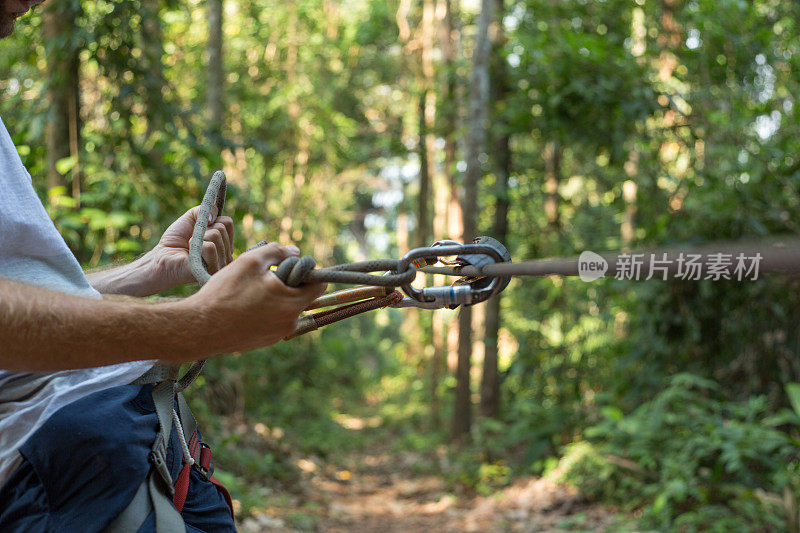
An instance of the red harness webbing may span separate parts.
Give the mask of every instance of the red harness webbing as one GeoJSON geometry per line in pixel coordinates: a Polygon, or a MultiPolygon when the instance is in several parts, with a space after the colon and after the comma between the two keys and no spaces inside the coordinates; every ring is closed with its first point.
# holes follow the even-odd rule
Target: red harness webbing
{"type": "MultiPolygon", "coordinates": [[[[185,504],[189,488],[191,467],[184,459],[183,462],[183,467],[174,485],[174,491],[173,502],[178,512],[181,512],[185,504]]],[[[203,473],[209,472],[211,461],[211,449],[207,446],[199,442],[197,431],[195,429],[188,443],[188,448],[192,456],[203,473]]],[[[229,508],[232,518],[235,519],[232,500],[229,491],[212,475],[207,477],[211,483],[216,486],[223,496],[229,508]]]]}

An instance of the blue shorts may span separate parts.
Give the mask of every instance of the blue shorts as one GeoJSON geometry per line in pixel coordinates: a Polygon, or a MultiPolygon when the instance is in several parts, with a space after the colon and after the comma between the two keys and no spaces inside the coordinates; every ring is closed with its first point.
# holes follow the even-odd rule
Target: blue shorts
{"type": "MultiPolygon", "coordinates": [[[[126,508],[150,470],[148,456],[157,434],[158,422],[149,385],[128,385],[115,387],[89,395],[58,410],[19,450],[24,461],[0,490],[0,532],[90,532],[101,531],[126,508]]],[[[193,468],[187,497],[182,513],[188,531],[235,531],[235,526],[225,499],[217,487],[205,479],[193,468]]],[[[182,454],[175,427],[171,432],[167,463],[174,482],[182,467],[182,454]]],[[[152,512],[139,532],[155,531],[155,520],[152,512]]]]}

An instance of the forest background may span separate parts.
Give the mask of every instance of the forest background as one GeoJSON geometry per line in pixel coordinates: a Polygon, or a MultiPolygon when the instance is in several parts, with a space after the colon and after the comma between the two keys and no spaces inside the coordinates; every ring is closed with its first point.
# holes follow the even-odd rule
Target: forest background
{"type": "MultiPolygon", "coordinates": [[[[0,43],[0,112],[58,229],[86,268],[132,259],[154,245],[166,225],[199,201],[212,170],[225,169],[229,180],[228,213],[237,221],[236,248],[240,252],[263,238],[296,245],[323,265],[370,258],[395,258],[413,246],[490,234],[505,243],[515,260],[746,238],[752,241],[800,233],[800,124],[794,102],[800,91],[800,3],[775,0],[293,0],[59,0],[18,21],[16,35],[0,43]]],[[[797,279],[763,276],[755,282],[581,280],[555,277],[514,280],[500,299],[462,312],[382,310],[270,348],[214,359],[189,396],[217,446],[218,473],[233,489],[241,517],[284,493],[295,493],[303,475],[347,451],[380,439],[433,460],[416,465],[446,479],[449,494],[493,494],[519,476],[556,474],[590,500],[616,506],[644,527],[662,530],[800,530],[798,511],[800,336],[797,279]]]]}

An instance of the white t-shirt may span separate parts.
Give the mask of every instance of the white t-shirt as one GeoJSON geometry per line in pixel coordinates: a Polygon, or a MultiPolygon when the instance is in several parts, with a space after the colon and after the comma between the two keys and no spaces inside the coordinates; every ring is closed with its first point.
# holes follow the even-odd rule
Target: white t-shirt
{"type": "MultiPolygon", "coordinates": [[[[100,294],[91,287],[79,264],[56,229],[34,190],[29,173],[25,169],[2,120],[0,118],[0,277],[86,298],[101,299],[100,294]]],[[[46,373],[20,373],[0,370],[0,487],[20,464],[19,447],[58,409],[89,394],[114,386],[127,384],[140,376],[152,366],[152,362],[143,361],[96,368],[46,373]]]]}

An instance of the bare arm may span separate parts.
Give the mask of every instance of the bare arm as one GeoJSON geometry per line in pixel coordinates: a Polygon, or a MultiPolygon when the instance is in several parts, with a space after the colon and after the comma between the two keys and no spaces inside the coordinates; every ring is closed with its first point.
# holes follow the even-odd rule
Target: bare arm
{"type": "Polygon", "coordinates": [[[97,291],[105,295],[121,295],[139,297],[151,296],[169,288],[166,284],[158,283],[157,266],[151,252],[130,263],[100,268],[85,272],[88,281],[97,291]]]}
{"type": "MultiPolygon", "coordinates": [[[[197,320],[179,302],[155,305],[86,299],[0,279],[0,358],[0,368],[17,371],[42,371],[101,366],[128,361],[144,359],[184,360],[201,349],[195,338],[198,333],[197,320]]],[[[211,354],[198,352],[197,357],[211,354]]]]}
{"type": "Polygon", "coordinates": [[[286,287],[268,269],[295,251],[272,244],[242,255],[227,268],[217,274],[196,294],[182,301],[151,305],[129,302],[85,299],[0,279],[0,368],[18,371],[39,371],[91,367],[144,359],[160,359],[172,362],[185,362],[225,352],[246,350],[275,343],[292,331],[299,313],[325,289],[321,284],[295,289],[286,287]]]}

